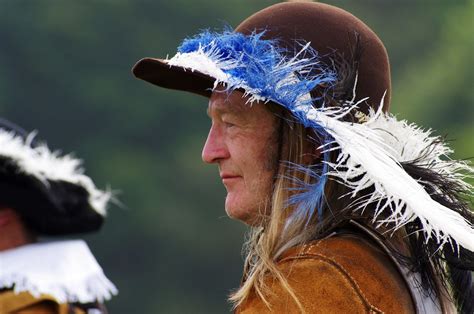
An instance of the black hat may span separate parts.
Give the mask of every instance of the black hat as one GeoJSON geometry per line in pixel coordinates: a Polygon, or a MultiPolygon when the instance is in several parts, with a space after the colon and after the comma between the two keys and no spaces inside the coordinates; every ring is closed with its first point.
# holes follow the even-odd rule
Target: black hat
{"type": "Polygon", "coordinates": [[[35,139],[35,132],[29,133],[9,121],[0,118],[0,206],[13,209],[18,212],[29,229],[41,235],[62,235],[95,231],[99,229],[103,222],[107,205],[112,196],[111,192],[98,190],[91,179],[83,173],[80,160],[68,155],[61,155],[57,152],[49,150],[46,144],[35,139]]]}

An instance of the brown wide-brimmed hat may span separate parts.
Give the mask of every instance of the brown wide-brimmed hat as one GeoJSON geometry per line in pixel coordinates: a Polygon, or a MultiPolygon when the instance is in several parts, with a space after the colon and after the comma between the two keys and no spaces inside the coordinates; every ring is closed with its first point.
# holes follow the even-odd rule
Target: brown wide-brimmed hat
{"type": "MultiPolygon", "coordinates": [[[[358,100],[368,97],[367,103],[374,108],[378,108],[383,97],[383,109],[387,112],[390,102],[390,68],[387,52],[382,42],[372,30],[360,20],[351,14],[341,9],[327,4],[308,2],[287,2],[270,6],[254,14],[242,22],[234,31],[242,34],[249,35],[264,31],[262,39],[277,39],[279,45],[285,48],[288,54],[296,54],[301,48],[302,42],[310,42],[311,47],[319,54],[322,62],[328,65],[334,64],[336,55],[345,60],[345,64],[354,65],[357,72],[357,83],[355,93],[358,100]]],[[[203,72],[178,65],[170,65],[167,59],[145,58],[137,62],[132,71],[136,77],[161,87],[186,91],[208,97],[211,95],[216,78],[203,72]]],[[[353,86],[349,86],[352,92],[353,86]]]]}
{"type": "Polygon", "coordinates": [[[221,33],[203,32],[182,42],[175,57],[166,60],[149,58],[141,59],[132,70],[135,76],[158,86],[195,93],[208,97],[219,83],[224,83],[228,91],[243,89],[251,101],[272,101],[289,110],[297,122],[314,131],[326,162],[321,171],[313,172],[313,165],[298,165],[298,170],[313,176],[316,183],[296,188],[295,209],[292,214],[299,219],[309,219],[326,199],[324,194],[326,178],[345,185],[351,191],[346,194],[352,198],[351,206],[347,206],[348,218],[371,207],[374,225],[385,226],[395,232],[410,223],[417,230],[416,237],[428,251],[425,256],[443,255],[442,245],[451,248],[462,247],[474,253],[474,232],[464,202],[458,200],[458,193],[468,193],[473,189],[462,180],[472,170],[463,162],[452,161],[446,154],[451,151],[440,139],[416,126],[385,112],[368,110],[372,108],[387,111],[390,103],[390,71],[387,53],[381,41],[369,27],[348,12],[325,4],[309,2],[288,2],[271,6],[256,13],[245,20],[233,31],[225,30],[221,33]],[[337,151],[336,159],[330,154],[337,151]]]}

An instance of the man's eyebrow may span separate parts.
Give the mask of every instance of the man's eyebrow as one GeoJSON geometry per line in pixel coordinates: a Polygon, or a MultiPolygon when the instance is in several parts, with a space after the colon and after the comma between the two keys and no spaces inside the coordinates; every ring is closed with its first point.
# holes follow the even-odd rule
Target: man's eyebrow
{"type": "MultiPolygon", "coordinates": [[[[232,103],[228,103],[222,106],[214,106],[212,109],[214,112],[220,115],[227,114],[232,114],[238,116],[240,116],[242,112],[236,106],[231,104],[232,103]]],[[[208,105],[207,109],[206,110],[207,115],[210,117],[211,115],[211,105],[208,105]]]]}

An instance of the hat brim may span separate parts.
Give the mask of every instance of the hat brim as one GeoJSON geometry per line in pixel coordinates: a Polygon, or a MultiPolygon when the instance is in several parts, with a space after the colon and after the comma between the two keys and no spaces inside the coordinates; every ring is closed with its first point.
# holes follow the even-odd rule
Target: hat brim
{"type": "Polygon", "coordinates": [[[215,78],[195,70],[178,66],[170,65],[163,59],[149,58],[143,58],[136,63],[132,69],[132,73],[138,78],[157,86],[169,89],[191,92],[209,98],[212,93],[212,89],[214,85],[215,78]]]}

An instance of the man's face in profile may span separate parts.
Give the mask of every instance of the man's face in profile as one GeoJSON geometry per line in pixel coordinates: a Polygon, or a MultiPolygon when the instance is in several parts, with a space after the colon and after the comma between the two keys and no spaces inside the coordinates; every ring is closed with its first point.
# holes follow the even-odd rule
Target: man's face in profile
{"type": "Polygon", "coordinates": [[[207,139],[202,152],[202,159],[207,163],[218,163],[219,173],[227,192],[225,207],[227,214],[231,217],[245,222],[249,224],[256,223],[260,214],[263,214],[271,197],[273,181],[278,165],[278,121],[276,116],[268,110],[263,103],[246,103],[247,98],[243,97],[243,93],[239,91],[234,91],[229,94],[221,89],[214,92],[209,100],[208,113],[212,123],[207,139]]]}

